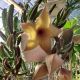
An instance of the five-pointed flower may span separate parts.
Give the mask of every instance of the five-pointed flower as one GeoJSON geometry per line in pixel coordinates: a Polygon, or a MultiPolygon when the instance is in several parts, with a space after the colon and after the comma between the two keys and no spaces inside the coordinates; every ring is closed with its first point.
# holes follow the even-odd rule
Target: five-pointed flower
{"type": "Polygon", "coordinates": [[[21,43],[22,52],[25,53],[21,56],[23,56],[25,60],[30,61],[42,61],[47,54],[50,54],[51,48],[51,37],[59,36],[57,35],[60,33],[61,29],[56,28],[56,27],[51,25],[51,22],[50,17],[46,6],[42,11],[38,18],[33,23],[31,22],[22,23],[22,29],[24,33],[22,34],[21,43]]]}
{"type": "Polygon", "coordinates": [[[49,75],[63,64],[63,60],[56,54],[50,54],[51,50],[51,37],[55,37],[58,36],[58,35],[61,31],[61,29],[55,28],[57,27],[51,25],[51,21],[48,13],[47,7],[45,7],[40,15],[36,20],[34,23],[30,22],[22,23],[22,28],[23,32],[21,36],[21,42],[22,56],[23,60],[29,62],[40,62],[42,61],[46,64],[42,64],[37,67],[37,71],[35,71],[33,79],[34,79],[38,80],[40,77],[40,79],[46,75],[46,74],[50,74],[49,75]],[[37,75],[37,78],[36,77],[37,75]]]}

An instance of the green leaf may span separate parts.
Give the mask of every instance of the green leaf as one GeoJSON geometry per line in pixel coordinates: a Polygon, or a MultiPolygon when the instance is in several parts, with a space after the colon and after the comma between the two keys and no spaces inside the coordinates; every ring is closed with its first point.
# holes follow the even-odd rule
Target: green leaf
{"type": "Polygon", "coordinates": [[[4,46],[2,44],[0,47],[0,56],[3,61],[4,56],[5,57],[8,57],[6,53],[5,54],[4,46]]]}
{"type": "Polygon", "coordinates": [[[80,44],[78,44],[74,46],[75,50],[75,51],[80,53],[80,44]]]}
{"type": "Polygon", "coordinates": [[[56,4],[54,4],[49,11],[49,13],[50,15],[56,6],[56,4]]]}
{"type": "Polygon", "coordinates": [[[21,41],[21,36],[18,36],[17,41],[17,45],[19,45],[21,41]]]}
{"type": "Polygon", "coordinates": [[[45,3],[48,1],[46,0],[41,0],[45,3]]]}
{"type": "Polygon", "coordinates": [[[8,24],[9,32],[12,33],[13,33],[13,17],[14,9],[14,5],[10,5],[10,7],[8,13],[8,24]]]}
{"type": "Polygon", "coordinates": [[[39,5],[35,5],[31,10],[29,17],[30,20],[34,21],[34,15],[36,15],[38,8],[39,5]]]}
{"type": "Polygon", "coordinates": [[[3,64],[4,68],[8,71],[12,71],[12,69],[9,63],[7,58],[4,58],[3,60],[3,64]]]}
{"type": "Polygon", "coordinates": [[[80,28],[78,28],[78,29],[74,31],[75,36],[76,35],[80,34],[80,28]]]}
{"type": "Polygon", "coordinates": [[[76,55],[75,54],[77,53],[73,53],[72,56],[72,63],[75,64],[76,62],[76,55]]]}
{"type": "Polygon", "coordinates": [[[12,34],[10,34],[7,39],[7,45],[10,49],[11,50],[13,51],[14,47],[14,35],[12,34]]]}
{"type": "Polygon", "coordinates": [[[18,74],[19,71],[21,66],[22,60],[20,57],[16,57],[15,60],[15,66],[14,70],[16,70],[15,73],[16,74],[18,74]]]}
{"type": "Polygon", "coordinates": [[[14,18],[14,31],[18,31],[18,22],[19,24],[18,18],[16,15],[14,18]]]}
{"type": "Polygon", "coordinates": [[[2,19],[3,25],[5,32],[6,35],[10,34],[9,33],[9,31],[7,23],[7,9],[3,9],[2,14],[2,19]]]}
{"type": "Polygon", "coordinates": [[[21,18],[21,22],[26,22],[27,20],[26,10],[24,10],[24,12],[22,14],[21,18]]]}
{"type": "Polygon", "coordinates": [[[5,44],[3,44],[4,48],[5,51],[8,57],[9,58],[13,57],[12,53],[9,49],[5,44]]]}
{"type": "Polygon", "coordinates": [[[64,28],[72,28],[76,23],[77,25],[78,20],[75,18],[73,19],[72,19],[66,22],[66,25],[65,23],[64,28]]]}
{"type": "Polygon", "coordinates": [[[28,72],[28,70],[26,66],[26,64],[22,59],[22,64],[21,65],[22,71],[27,72],[28,72]]]}
{"type": "Polygon", "coordinates": [[[37,12],[34,16],[33,19],[33,22],[40,14],[42,10],[38,11],[37,12]]]}
{"type": "Polygon", "coordinates": [[[0,36],[5,42],[7,39],[3,32],[1,30],[0,32],[0,36]]]}
{"type": "Polygon", "coordinates": [[[39,4],[37,5],[41,4],[42,1],[45,3],[46,1],[47,3],[47,0],[36,0],[38,1],[34,4],[39,4]]]}
{"type": "Polygon", "coordinates": [[[40,0],[36,1],[35,5],[29,10],[28,17],[29,20],[34,21],[35,20],[37,16],[36,16],[38,12],[38,8],[41,3],[43,0],[40,0]]]}

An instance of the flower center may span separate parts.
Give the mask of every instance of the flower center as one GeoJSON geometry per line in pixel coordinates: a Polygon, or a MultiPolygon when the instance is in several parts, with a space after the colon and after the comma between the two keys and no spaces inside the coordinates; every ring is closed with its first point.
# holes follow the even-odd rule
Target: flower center
{"type": "Polygon", "coordinates": [[[37,36],[39,39],[43,39],[43,40],[48,38],[50,36],[49,31],[48,29],[44,28],[39,28],[37,31],[37,36]]]}
{"type": "Polygon", "coordinates": [[[45,30],[43,29],[39,29],[37,32],[38,36],[44,36],[45,30]]]}

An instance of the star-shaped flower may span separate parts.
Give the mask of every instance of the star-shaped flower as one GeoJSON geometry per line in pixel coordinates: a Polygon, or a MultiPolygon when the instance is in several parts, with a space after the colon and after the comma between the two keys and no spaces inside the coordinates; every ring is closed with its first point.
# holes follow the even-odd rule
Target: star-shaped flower
{"type": "Polygon", "coordinates": [[[55,28],[57,27],[51,25],[51,22],[47,8],[48,7],[45,7],[40,15],[33,24],[32,22],[26,23],[22,23],[22,30],[24,31],[21,36],[21,44],[22,54],[21,54],[24,61],[31,62],[44,62],[44,64],[37,65],[37,68],[34,73],[33,79],[35,80],[42,79],[42,77],[47,76],[45,75],[49,75],[63,64],[63,60],[56,54],[52,54],[50,53],[51,51],[51,37],[55,37],[58,36],[58,35],[61,31],[61,29],[55,28]]]}
{"type": "Polygon", "coordinates": [[[56,27],[51,25],[51,22],[50,17],[46,6],[42,11],[40,15],[35,21],[36,22],[31,23],[33,22],[30,22],[22,23],[22,29],[24,33],[22,34],[21,41],[21,47],[23,54],[22,53],[23,59],[25,59],[27,61],[34,61],[38,62],[43,60],[45,57],[46,56],[49,54],[50,54],[51,48],[51,37],[53,37],[58,36],[58,35],[61,31],[61,29],[56,28],[56,27]]]}

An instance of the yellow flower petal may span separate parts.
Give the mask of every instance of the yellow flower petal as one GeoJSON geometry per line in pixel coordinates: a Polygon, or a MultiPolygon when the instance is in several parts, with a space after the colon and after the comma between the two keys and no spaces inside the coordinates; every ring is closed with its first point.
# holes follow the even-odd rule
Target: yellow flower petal
{"type": "Polygon", "coordinates": [[[25,33],[21,34],[21,47],[22,51],[29,50],[37,46],[37,41],[36,40],[32,40],[30,37],[30,35],[24,32],[25,33]]]}
{"type": "MultiPolygon", "coordinates": [[[[47,52],[51,50],[51,42],[50,37],[51,39],[52,33],[51,28],[38,28],[36,34],[37,32],[37,40],[40,46],[46,51],[47,51],[47,52]]],[[[50,53],[51,52],[49,52],[49,53],[50,53]]]]}
{"type": "Polygon", "coordinates": [[[23,31],[27,33],[28,35],[29,33],[29,39],[31,40],[35,40],[36,38],[36,32],[34,28],[34,24],[30,23],[22,23],[22,27],[23,31]]]}
{"type": "Polygon", "coordinates": [[[50,54],[51,48],[51,40],[49,39],[45,39],[47,40],[38,40],[39,42],[39,44],[43,50],[44,49],[47,53],[48,54],[50,54]]]}
{"type": "Polygon", "coordinates": [[[35,24],[36,28],[37,29],[41,27],[44,28],[44,27],[47,28],[50,26],[50,19],[49,14],[47,8],[48,7],[45,7],[40,15],[36,20],[36,26],[35,24]]]}

